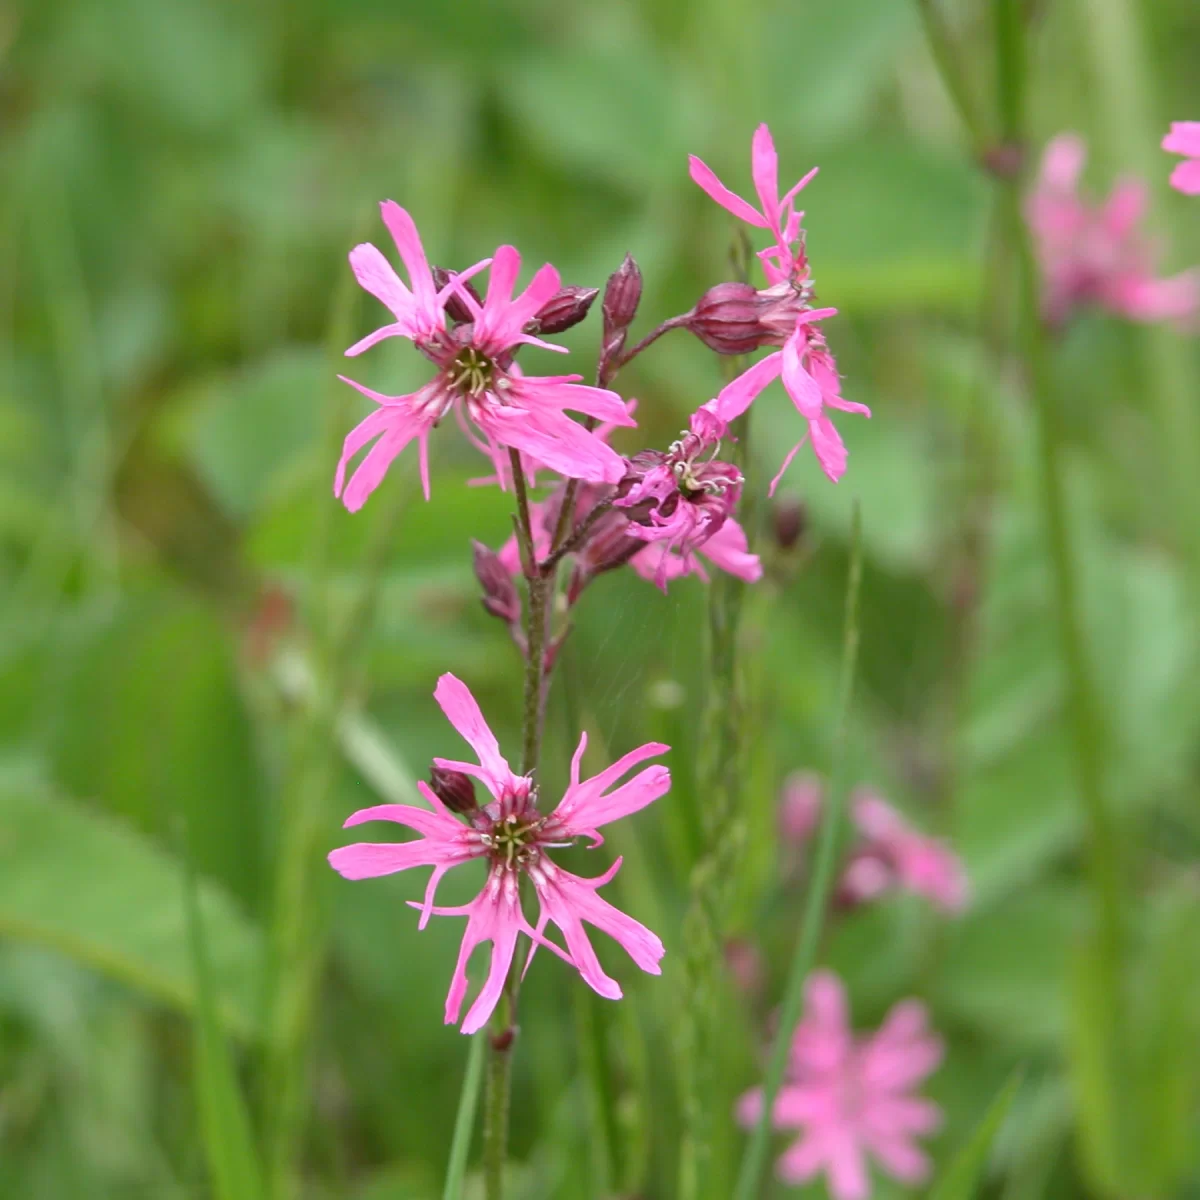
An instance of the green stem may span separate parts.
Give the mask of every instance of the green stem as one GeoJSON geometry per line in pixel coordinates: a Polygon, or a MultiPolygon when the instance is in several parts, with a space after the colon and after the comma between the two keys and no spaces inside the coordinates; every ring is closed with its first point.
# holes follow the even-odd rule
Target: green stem
{"type": "Polygon", "coordinates": [[[443,1191],[443,1200],[461,1200],[463,1186],[481,1084],[483,1080],[485,1042],[483,1034],[477,1034],[470,1039],[467,1064],[455,1121],[445,1183],[443,1191]]]}
{"type": "Polygon", "coordinates": [[[762,1180],[767,1160],[772,1110],[785,1073],[792,1035],[802,1011],[805,982],[813,966],[834,879],[839,831],[845,806],[848,726],[856,669],[859,642],[858,605],[862,570],[861,515],[856,501],[853,512],[841,673],[828,797],[821,822],[812,879],[805,902],[800,936],[793,956],[776,1034],[764,1079],[762,1113],[753,1130],[743,1158],[734,1196],[735,1200],[754,1200],[761,1195],[762,1180]]]}
{"type": "MultiPolygon", "coordinates": [[[[1063,437],[1045,329],[1040,316],[1040,284],[1031,239],[1022,211],[1022,180],[1017,176],[998,180],[1007,234],[1016,262],[1019,311],[1018,337],[1036,410],[1040,462],[1039,483],[1055,589],[1055,605],[1069,692],[1069,720],[1080,789],[1090,833],[1090,868],[1101,936],[1114,970],[1121,943],[1120,878],[1116,827],[1104,791],[1104,734],[1086,647],[1075,557],[1063,481],[1063,437]]],[[[1026,30],[1021,0],[995,0],[998,101],[1006,140],[1022,145],[1026,136],[1026,30]]]]}
{"type": "MultiPolygon", "coordinates": [[[[510,448],[510,460],[518,511],[518,532],[528,591],[526,622],[527,655],[524,680],[522,774],[536,776],[539,764],[545,675],[546,595],[554,588],[555,568],[544,574],[536,559],[530,508],[520,453],[510,448]]],[[[490,1045],[485,1102],[484,1140],[485,1194],[488,1200],[502,1200],[507,1151],[513,1051],[517,1032],[517,998],[519,987],[518,953],[508,976],[503,994],[492,1017],[489,1036],[490,1045]]]]}
{"type": "Polygon", "coordinates": [[[916,0],[930,50],[939,74],[955,108],[962,120],[976,156],[982,159],[990,143],[986,126],[968,78],[969,73],[961,51],[946,21],[938,0],[916,0]]]}

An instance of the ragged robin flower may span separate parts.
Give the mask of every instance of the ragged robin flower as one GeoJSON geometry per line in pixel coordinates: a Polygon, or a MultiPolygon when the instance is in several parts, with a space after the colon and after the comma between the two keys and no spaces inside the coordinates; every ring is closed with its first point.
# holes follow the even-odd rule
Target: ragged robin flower
{"type": "Polygon", "coordinates": [[[396,396],[382,394],[344,377],[340,377],[379,406],[346,437],[333,490],[355,512],[382,480],[393,459],[414,439],[419,443],[421,481],[427,499],[430,491],[427,455],[429,434],[452,409],[467,439],[489,457],[504,480],[505,448],[516,449],[569,477],[616,484],[624,473],[621,457],[564,412],[568,409],[617,424],[634,424],[620,398],[609,390],[581,385],[577,376],[527,377],[515,362],[515,353],[526,344],[566,352],[525,330],[548,302],[559,293],[560,275],[549,263],[539,268],[526,290],[514,298],[513,291],[520,269],[520,255],[513,246],[501,246],[491,260],[481,261],[437,289],[415,225],[406,211],[389,200],[380,209],[410,276],[411,289],[402,282],[384,255],[371,244],[358,245],[349,256],[358,282],[391,310],[396,320],[364,337],[345,353],[353,357],[391,335],[408,338],[437,369],[433,378],[414,393],[396,396]],[[466,286],[466,280],[490,265],[489,285],[482,304],[466,286]],[[450,326],[445,317],[450,301],[472,319],[450,326]],[[347,482],[348,462],[373,440],[374,444],[347,482]]]}
{"type": "Polygon", "coordinates": [[[462,1023],[462,1033],[474,1033],[485,1025],[497,1003],[515,955],[517,939],[522,932],[579,970],[584,980],[603,998],[621,998],[620,985],[603,971],[584,926],[585,922],[612,936],[643,971],[659,975],[664,946],[651,931],[598,896],[598,889],[612,880],[622,864],[619,857],[600,878],[582,878],[560,868],[547,852],[587,837],[595,847],[603,842],[599,828],[645,807],[670,790],[670,773],[661,765],[648,766],[623,783],[618,783],[636,764],[668,752],[668,746],[652,742],[636,748],[593,777],[581,781],[580,768],[588,738],[582,735],[571,765],[569,786],[553,812],[541,812],[534,778],[513,773],[469,689],[451,673],[440,677],[434,696],[449,721],[478,754],[479,764],[434,758],[438,789],[445,795],[455,772],[478,779],[492,798],[476,808],[466,803],[466,789],[454,786],[454,797],[462,796],[461,820],[426,782],[417,785],[429,809],[407,804],[383,804],[355,812],[345,823],[346,828],[379,819],[410,827],[422,837],[402,843],[358,843],[332,851],[328,861],[342,876],[355,880],[385,875],[420,866],[433,867],[420,909],[422,929],[432,914],[467,917],[467,924],[445,1008],[445,1023],[457,1023],[468,985],[466,966],[473,949],[482,942],[492,943],[491,960],[484,984],[462,1023]],[[488,872],[481,893],[466,906],[434,907],[436,886],[448,870],[474,859],[484,860],[488,872]],[[530,925],[521,909],[520,878],[529,879],[541,910],[535,925],[530,925]],[[560,929],[567,946],[562,949],[543,934],[548,922],[560,929]]]}

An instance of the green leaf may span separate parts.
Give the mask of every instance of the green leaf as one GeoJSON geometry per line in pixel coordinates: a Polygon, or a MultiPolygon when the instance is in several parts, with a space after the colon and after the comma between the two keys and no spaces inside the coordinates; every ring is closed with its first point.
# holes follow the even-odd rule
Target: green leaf
{"type": "Polygon", "coordinates": [[[966,1144],[960,1149],[929,1193],[929,1200],[972,1200],[976,1195],[995,1139],[1006,1118],[1021,1083],[1021,1070],[1017,1070],[999,1092],[966,1144]]]}
{"type": "Polygon", "coordinates": [[[258,1200],[264,1195],[260,1168],[249,1114],[225,1040],[199,906],[197,885],[189,862],[185,865],[184,900],[196,993],[193,1079],[202,1135],[216,1200],[258,1200]]]}
{"type": "MultiPolygon", "coordinates": [[[[192,1010],[196,995],[179,884],[179,869],[172,857],[122,824],[34,786],[0,781],[0,935],[53,949],[182,1010],[192,1010]]],[[[220,889],[205,883],[199,889],[199,904],[212,943],[214,980],[222,1018],[230,1030],[244,1036],[253,1033],[263,955],[258,933],[220,889]]]]}

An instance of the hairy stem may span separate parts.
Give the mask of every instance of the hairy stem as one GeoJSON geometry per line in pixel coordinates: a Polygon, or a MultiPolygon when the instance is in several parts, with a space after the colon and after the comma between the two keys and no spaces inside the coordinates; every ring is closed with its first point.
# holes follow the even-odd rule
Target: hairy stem
{"type": "Polygon", "coordinates": [[[847,754],[846,742],[859,645],[858,606],[862,567],[860,510],[856,502],[853,513],[850,566],[847,587],[841,674],[827,805],[822,814],[813,873],[805,903],[800,935],[791,963],[777,1030],[764,1078],[762,1111],[745,1151],[734,1194],[735,1200],[754,1200],[761,1195],[762,1178],[767,1160],[772,1111],[785,1072],[792,1034],[800,1016],[804,997],[804,982],[812,969],[834,879],[839,833],[845,803],[847,754]]]}
{"type": "Polygon", "coordinates": [[[540,571],[544,578],[553,572],[563,557],[577,548],[583,541],[594,525],[612,506],[612,499],[605,499],[596,504],[592,509],[575,528],[573,532],[554,549],[540,565],[540,571]]]}

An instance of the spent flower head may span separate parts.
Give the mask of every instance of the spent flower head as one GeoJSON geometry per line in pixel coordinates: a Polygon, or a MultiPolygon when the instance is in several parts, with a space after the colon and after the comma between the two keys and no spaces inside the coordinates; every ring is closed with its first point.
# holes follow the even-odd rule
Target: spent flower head
{"type": "Polygon", "coordinates": [[[544,946],[575,968],[598,995],[620,999],[621,988],[601,967],[583,923],[607,932],[646,973],[661,974],[662,943],[651,931],[598,896],[598,889],[612,880],[622,864],[619,857],[600,878],[581,878],[557,866],[547,852],[587,837],[595,847],[603,842],[599,828],[645,807],[669,791],[671,774],[661,765],[648,766],[623,783],[618,783],[635,765],[669,751],[659,743],[642,744],[590,779],[580,780],[580,767],[588,739],[583,734],[571,763],[569,786],[553,812],[541,812],[534,778],[516,775],[500,752],[499,745],[468,688],[450,673],[440,677],[434,694],[446,717],[479,756],[479,763],[434,758],[436,789],[422,781],[417,785],[429,809],[407,804],[383,804],[355,812],[345,823],[346,828],[378,819],[409,827],[423,836],[403,843],[358,843],[335,850],[328,856],[332,867],[349,880],[371,878],[422,866],[433,867],[422,903],[411,903],[421,911],[419,928],[424,928],[431,915],[466,916],[467,924],[445,1007],[445,1023],[457,1024],[468,985],[466,966],[474,947],[486,941],[493,945],[487,978],[461,1025],[462,1033],[472,1034],[486,1024],[499,999],[522,932],[537,946],[544,946]],[[434,903],[437,885],[448,870],[474,859],[485,861],[488,875],[478,897],[462,907],[437,907],[434,903]],[[529,879],[541,910],[535,926],[521,912],[520,877],[529,879]],[[492,799],[470,808],[459,774],[480,780],[492,799]],[[551,921],[563,933],[565,950],[545,937],[544,930],[551,921]],[[445,804],[444,795],[450,795],[459,803],[445,804]]]}

